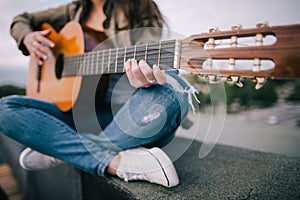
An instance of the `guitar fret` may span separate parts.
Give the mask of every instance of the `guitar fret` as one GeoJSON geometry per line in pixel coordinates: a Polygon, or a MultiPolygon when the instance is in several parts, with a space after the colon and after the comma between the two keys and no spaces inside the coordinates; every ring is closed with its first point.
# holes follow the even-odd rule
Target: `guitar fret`
{"type": "Polygon", "coordinates": [[[143,46],[137,46],[136,48],[136,52],[137,52],[135,56],[136,60],[143,60],[145,57],[145,49],[144,51],[145,47],[143,46]]]}
{"type": "Polygon", "coordinates": [[[134,54],[133,59],[136,59],[136,44],[134,47],[134,54]]]}
{"type": "Polygon", "coordinates": [[[62,77],[63,75],[64,77],[65,73],[66,75],[69,70],[67,66],[68,66],[68,60],[66,59],[65,58],[63,63],[64,67],[64,71],[62,73],[62,77]]]}
{"type": "Polygon", "coordinates": [[[148,46],[148,42],[145,47],[145,62],[147,62],[147,54],[148,46]]]}
{"type": "Polygon", "coordinates": [[[82,68],[82,75],[85,75],[86,63],[86,55],[85,53],[83,57],[82,68]]]}
{"type": "Polygon", "coordinates": [[[91,73],[92,65],[91,67],[92,63],[92,55],[93,54],[89,53],[88,52],[87,57],[86,64],[87,62],[86,71],[86,75],[90,75],[91,73]]]}
{"type": "Polygon", "coordinates": [[[128,59],[133,58],[134,58],[134,47],[128,47],[127,49],[127,53],[126,54],[128,58],[128,59]]]}
{"type": "Polygon", "coordinates": [[[161,41],[159,44],[158,52],[159,50],[158,55],[157,67],[158,66],[160,65],[160,61],[161,49],[161,41]]]}
{"type": "Polygon", "coordinates": [[[75,59],[76,64],[77,63],[77,69],[76,69],[74,74],[77,75],[81,74],[79,72],[81,64],[80,60],[77,58],[78,59],[75,59]],[[78,61],[78,60],[79,60],[80,61],[78,61]],[[77,62],[76,62],[76,61],[77,61],[77,62]]]}
{"type": "Polygon", "coordinates": [[[92,74],[97,74],[96,70],[97,72],[97,52],[96,51],[93,53],[94,57],[93,62],[94,60],[93,65],[93,69],[94,73],[92,74]]]}
{"type": "Polygon", "coordinates": [[[115,60],[116,54],[116,49],[112,49],[111,52],[111,58],[109,66],[110,70],[110,73],[116,73],[114,72],[116,59],[115,60]]]}
{"type": "Polygon", "coordinates": [[[168,67],[173,67],[174,65],[175,46],[176,41],[174,39],[172,43],[168,42],[161,42],[160,60],[159,60],[161,68],[168,67]]]}
{"type": "Polygon", "coordinates": [[[118,57],[118,47],[116,50],[115,66],[115,68],[114,72],[116,73],[117,71],[118,57]]]}
{"type": "Polygon", "coordinates": [[[108,54],[106,55],[108,56],[104,56],[104,69],[103,74],[105,74],[106,73],[108,69],[107,70],[108,66],[108,64],[109,60],[108,62],[109,56],[108,58],[109,53],[109,50],[105,50],[104,52],[105,54],[104,55],[108,54]]]}
{"type": "Polygon", "coordinates": [[[175,68],[179,68],[179,64],[180,60],[179,61],[180,57],[181,43],[181,41],[180,40],[176,40],[174,44],[175,45],[174,50],[174,60],[173,67],[175,68]]]}
{"type": "Polygon", "coordinates": [[[87,54],[84,54],[83,63],[82,67],[83,65],[82,71],[82,75],[85,75],[86,67],[86,58],[87,54]]]}
{"type": "Polygon", "coordinates": [[[95,73],[93,73],[94,71],[94,64],[95,60],[94,57],[94,53],[91,53],[92,60],[91,58],[90,62],[90,66],[91,68],[90,73],[91,75],[95,73]]]}
{"type": "Polygon", "coordinates": [[[103,50],[102,53],[102,59],[101,70],[101,74],[105,73],[104,72],[104,54],[105,50],[103,50]]]}
{"type": "Polygon", "coordinates": [[[89,53],[88,56],[88,62],[87,71],[87,75],[90,75],[91,74],[92,66],[92,58],[91,60],[92,56],[92,53],[89,53]]]}
{"type": "Polygon", "coordinates": [[[68,59],[65,57],[64,60],[65,63],[66,61],[66,68],[67,68],[65,73],[67,74],[71,74],[73,67],[71,66],[76,66],[74,62],[74,60],[68,59]]]}
{"type": "Polygon", "coordinates": [[[80,59],[80,75],[83,75],[83,66],[84,54],[83,54],[80,59]]]}
{"type": "Polygon", "coordinates": [[[156,43],[154,44],[150,44],[148,45],[147,56],[148,59],[147,60],[149,65],[152,66],[155,64],[157,64],[158,56],[158,49],[159,45],[156,43]]]}
{"type": "MultiPolygon", "coordinates": [[[[126,53],[127,55],[127,47],[125,47],[124,54],[124,65],[125,63],[127,58],[126,53]]],[[[123,67],[123,72],[127,71],[126,70],[124,66],[123,67]]]]}
{"type": "Polygon", "coordinates": [[[76,60],[72,59],[64,58],[64,61],[68,62],[67,63],[66,65],[67,69],[66,74],[74,74],[74,70],[75,71],[77,67],[76,60]]]}
{"type": "Polygon", "coordinates": [[[91,63],[90,65],[91,61],[91,54],[89,53],[88,52],[87,57],[86,64],[87,62],[86,69],[86,75],[89,75],[90,73],[91,63]]]}
{"type": "Polygon", "coordinates": [[[108,64],[107,69],[108,67],[107,73],[110,73],[110,66],[111,60],[110,62],[111,58],[111,49],[109,49],[109,53],[108,64]]]}
{"type": "Polygon", "coordinates": [[[99,52],[100,54],[99,50],[96,54],[97,54],[96,59],[96,74],[99,74],[98,68],[99,70],[99,52]]]}
{"type": "Polygon", "coordinates": [[[110,49],[103,50],[86,53],[80,55],[66,56],[63,62],[64,68],[62,74],[64,76],[81,75],[85,76],[86,75],[100,74],[125,72],[124,63],[125,65],[126,60],[132,58],[138,60],[144,60],[151,66],[155,64],[165,69],[174,66],[178,65],[178,58],[176,61],[175,58],[178,54],[175,50],[179,51],[175,40],[173,41],[162,42],[143,45],[136,45],[129,47],[110,49]]]}

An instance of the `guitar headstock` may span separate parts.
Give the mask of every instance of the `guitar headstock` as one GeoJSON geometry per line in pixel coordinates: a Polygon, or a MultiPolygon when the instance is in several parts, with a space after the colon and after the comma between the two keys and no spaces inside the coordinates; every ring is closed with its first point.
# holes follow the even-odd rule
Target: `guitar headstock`
{"type": "Polygon", "coordinates": [[[300,24],[280,26],[270,26],[267,24],[258,24],[256,28],[245,29],[240,26],[234,26],[231,30],[225,31],[221,31],[217,29],[211,29],[208,33],[204,33],[191,36],[182,41],[180,68],[184,69],[193,74],[201,75],[210,80],[223,79],[231,80],[237,82],[242,77],[253,78],[260,86],[264,83],[266,78],[300,78],[300,24]]]}

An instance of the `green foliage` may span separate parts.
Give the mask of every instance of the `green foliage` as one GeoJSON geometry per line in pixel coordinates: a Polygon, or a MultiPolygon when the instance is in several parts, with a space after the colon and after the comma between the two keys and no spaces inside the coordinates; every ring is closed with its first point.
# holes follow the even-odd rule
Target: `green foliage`
{"type": "Polygon", "coordinates": [[[211,99],[209,94],[206,94],[200,91],[198,91],[200,92],[196,94],[197,99],[202,103],[200,104],[204,103],[202,104],[209,105],[211,103],[211,99]]]}
{"type": "Polygon", "coordinates": [[[299,80],[295,82],[293,89],[291,93],[286,99],[288,101],[300,101],[300,82],[299,80]]]}
{"type": "Polygon", "coordinates": [[[255,89],[255,84],[257,83],[253,83],[250,79],[247,79],[243,80],[244,87],[240,88],[238,86],[234,85],[229,85],[227,82],[225,85],[227,97],[227,104],[229,107],[232,103],[236,102],[240,104],[242,106],[246,108],[257,107],[269,107],[273,105],[277,102],[278,98],[278,96],[276,92],[276,85],[273,80],[268,80],[262,88],[258,90],[255,89]]]}
{"type": "MultiPolygon", "coordinates": [[[[226,92],[226,99],[228,112],[237,112],[237,110],[233,111],[232,108],[240,110],[241,109],[260,108],[264,108],[272,106],[277,103],[278,99],[277,88],[278,88],[287,83],[284,81],[272,80],[268,80],[261,89],[257,90],[255,88],[255,83],[253,83],[251,79],[243,79],[242,81],[245,86],[241,88],[233,84],[224,83],[225,88],[226,92]]],[[[190,76],[186,77],[189,82],[196,87],[199,92],[197,96],[201,103],[200,110],[203,110],[207,106],[211,106],[212,103],[210,95],[212,91],[208,91],[207,84],[204,80],[195,75],[190,76]]],[[[295,91],[297,91],[298,98],[299,96],[300,88],[295,88],[295,91]]],[[[214,90],[214,86],[210,86],[210,90],[214,90]]]]}
{"type": "Polygon", "coordinates": [[[23,95],[25,94],[25,90],[26,89],[22,88],[16,86],[10,85],[2,85],[4,86],[0,86],[0,98],[6,96],[12,95],[14,94],[19,95],[23,95]]]}

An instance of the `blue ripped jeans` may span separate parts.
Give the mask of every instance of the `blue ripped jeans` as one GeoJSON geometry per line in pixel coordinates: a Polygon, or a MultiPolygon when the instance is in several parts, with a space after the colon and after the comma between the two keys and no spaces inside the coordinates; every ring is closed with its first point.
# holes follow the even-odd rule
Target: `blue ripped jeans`
{"type": "MultiPolygon", "coordinates": [[[[175,71],[169,71],[165,74],[172,83],[167,83],[164,85],[154,85],[146,89],[138,89],[122,107],[118,111],[110,122],[99,132],[95,134],[84,132],[78,133],[74,119],[74,115],[70,112],[61,112],[54,104],[42,101],[32,99],[22,96],[11,96],[0,99],[0,131],[9,137],[33,149],[61,160],[89,173],[103,176],[106,168],[113,157],[121,150],[143,146],[149,147],[156,146],[162,147],[170,142],[175,135],[175,131],[179,126],[182,119],[186,116],[189,109],[188,94],[183,91],[189,88],[188,84],[176,75],[175,71]]],[[[99,122],[104,121],[112,115],[109,108],[97,111],[99,122]]]]}

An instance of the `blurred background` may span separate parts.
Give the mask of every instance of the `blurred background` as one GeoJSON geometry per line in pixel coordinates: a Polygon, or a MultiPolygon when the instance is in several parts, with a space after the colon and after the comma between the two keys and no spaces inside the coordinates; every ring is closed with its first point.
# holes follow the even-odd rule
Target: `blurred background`
{"type": "MultiPolygon", "coordinates": [[[[246,79],[242,80],[244,87],[240,88],[235,85],[225,83],[221,85],[225,93],[221,93],[226,101],[222,103],[223,107],[219,113],[224,118],[220,119],[212,111],[211,92],[216,86],[210,86],[198,76],[188,76],[189,81],[200,91],[197,95],[201,102],[196,112],[188,115],[194,125],[189,129],[180,128],[178,135],[199,140],[204,140],[205,136],[213,131],[212,121],[217,118],[220,122],[219,133],[213,138],[213,143],[225,144],[239,147],[300,157],[300,84],[299,80],[270,80],[259,90],[254,89],[255,84],[246,79]]],[[[186,36],[207,32],[210,28],[217,27],[221,30],[230,30],[233,25],[241,25],[245,28],[255,28],[257,23],[268,22],[270,26],[300,23],[300,0],[246,0],[242,1],[238,0],[178,0],[174,1],[164,0],[155,0],[162,11],[171,30],[181,35],[186,36]]],[[[29,60],[18,51],[15,41],[10,37],[9,28],[13,16],[26,11],[30,12],[57,6],[69,2],[69,0],[1,0],[0,5],[1,9],[0,18],[0,36],[1,40],[0,53],[0,96],[25,93],[27,70],[29,60]]]]}

